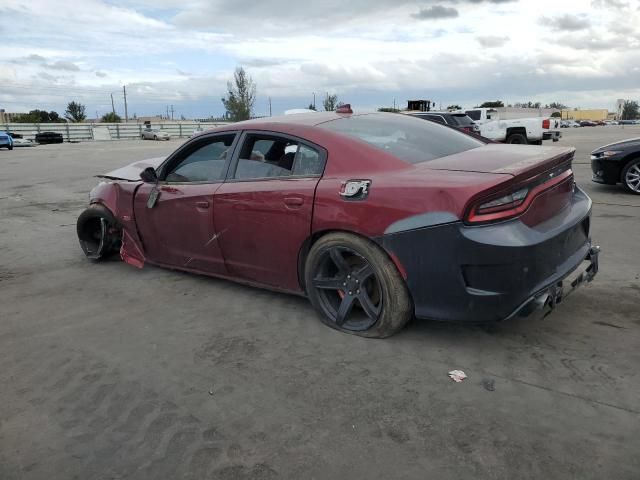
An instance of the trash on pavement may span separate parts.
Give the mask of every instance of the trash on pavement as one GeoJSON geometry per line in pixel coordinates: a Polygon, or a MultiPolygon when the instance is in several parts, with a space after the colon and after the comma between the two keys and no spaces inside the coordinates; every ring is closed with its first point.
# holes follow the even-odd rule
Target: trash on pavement
{"type": "Polygon", "coordinates": [[[463,382],[462,381],[467,378],[466,374],[463,371],[459,370],[453,370],[448,373],[449,377],[454,381],[457,383],[463,382]]]}

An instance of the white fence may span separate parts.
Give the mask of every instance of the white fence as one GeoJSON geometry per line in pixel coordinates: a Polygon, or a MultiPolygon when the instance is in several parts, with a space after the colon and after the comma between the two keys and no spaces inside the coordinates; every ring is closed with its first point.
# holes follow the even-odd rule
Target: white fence
{"type": "MultiPolygon", "coordinates": [[[[134,139],[140,139],[143,131],[148,127],[140,123],[45,123],[41,124],[23,123],[0,124],[0,130],[14,132],[22,135],[26,139],[35,140],[35,134],[42,132],[54,132],[62,134],[65,142],[76,142],[109,139],[113,140],[134,139]],[[101,134],[95,134],[94,129],[99,129],[101,134]],[[108,135],[103,134],[107,129],[108,135]]],[[[166,132],[172,137],[182,138],[191,136],[198,129],[205,130],[226,124],[230,122],[182,122],[170,122],[152,123],[151,128],[166,132]]]]}

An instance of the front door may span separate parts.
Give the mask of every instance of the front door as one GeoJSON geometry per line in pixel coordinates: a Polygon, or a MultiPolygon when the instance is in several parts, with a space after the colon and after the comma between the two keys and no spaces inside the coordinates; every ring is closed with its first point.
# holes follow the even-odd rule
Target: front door
{"type": "Polygon", "coordinates": [[[298,278],[298,255],[301,247],[310,234],[315,190],[326,159],[326,154],[323,149],[294,138],[257,132],[249,132],[244,134],[227,181],[214,194],[214,208],[219,241],[229,274],[236,277],[288,290],[300,290],[298,278]]]}
{"type": "Polygon", "coordinates": [[[159,171],[159,181],[157,185],[146,183],[139,187],[135,195],[134,210],[137,228],[143,244],[146,258],[155,263],[215,274],[225,274],[226,270],[217,239],[214,214],[214,194],[223,182],[231,156],[235,133],[203,137],[188,143],[171,158],[159,171]],[[154,189],[159,193],[154,201],[149,199],[154,189]]]}

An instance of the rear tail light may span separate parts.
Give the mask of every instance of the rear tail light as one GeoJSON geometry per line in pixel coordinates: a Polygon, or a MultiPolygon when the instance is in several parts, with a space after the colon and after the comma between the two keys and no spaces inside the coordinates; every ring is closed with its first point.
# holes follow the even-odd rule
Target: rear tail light
{"type": "Polygon", "coordinates": [[[543,129],[550,129],[551,124],[550,119],[544,119],[542,123],[542,125],[543,129]]]}
{"type": "Polygon", "coordinates": [[[529,181],[528,185],[521,185],[508,192],[503,191],[499,193],[480,199],[471,205],[467,212],[466,219],[466,223],[476,224],[501,221],[513,218],[524,213],[537,195],[558,185],[574,175],[570,167],[558,173],[553,172],[536,178],[529,181]]]}

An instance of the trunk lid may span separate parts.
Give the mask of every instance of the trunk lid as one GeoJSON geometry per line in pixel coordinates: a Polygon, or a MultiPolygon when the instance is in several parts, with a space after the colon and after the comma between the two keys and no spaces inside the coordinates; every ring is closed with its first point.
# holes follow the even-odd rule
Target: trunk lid
{"type": "Polygon", "coordinates": [[[487,144],[486,146],[478,148],[419,164],[420,168],[435,170],[461,171],[483,173],[506,174],[516,178],[531,177],[559,166],[572,160],[575,152],[575,148],[567,148],[532,146],[495,144],[487,144]]]}
{"type": "Polygon", "coordinates": [[[140,174],[144,169],[150,167],[157,168],[165,159],[165,157],[157,157],[135,162],[126,166],[100,175],[96,175],[96,177],[114,180],[135,181],[141,181],[140,174]]]}

